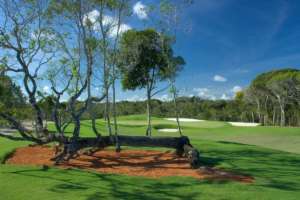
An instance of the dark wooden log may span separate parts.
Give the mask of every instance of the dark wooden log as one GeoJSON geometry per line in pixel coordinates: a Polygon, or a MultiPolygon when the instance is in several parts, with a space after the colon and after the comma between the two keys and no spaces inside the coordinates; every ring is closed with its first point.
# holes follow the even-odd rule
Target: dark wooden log
{"type": "MultiPolygon", "coordinates": [[[[118,136],[118,141],[121,146],[149,147],[161,147],[172,148],[176,149],[177,155],[187,157],[188,160],[192,168],[196,168],[199,164],[199,153],[197,149],[193,148],[188,138],[184,136],[180,137],[158,137],[136,136],[118,136]]],[[[70,139],[64,144],[64,149],[61,154],[55,158],[53,158],[59,162],[62,160],[67,160],[73,157],[80,149],[89,148],[104,148],[109,146],[113,146],[115,143],[115,138],[108,136],[100,136],[102,137],[94,138],[88,137],[82,138],[78,138],[75,142],[70,139]]]]}
{"type": "MultiPolygon", "coordinates": [[[[176,149],[177,154],[181,156],[185,153],[184,146],[185,145],[191,146],[189,138],[184,136],[180,137],[158,137],[136,136],[118,136],[118,141],[121,146],[148,147],[161,147],[172,148],[176,149]]],[[[85,137],[86,138],[81,137],[77,139],[74,149],[78,149],[93,147],[104,148],[108,146],[113,146],[115,143],[115,137],[106,136],[102,136],[97,138],[85,137]]],[[[73,143],[70,139],[68,143],[73,143]]]]}
{"type": "Polygon", "coordinates": [[[183,146],[184,150],[184,156],[187,157],[187,158],[189,162],[191,167],[195,169],[195,168],[199,167],[200,163],[200,154],[198,150],[196,149],[191,145],[185,145],[183,146]]]}

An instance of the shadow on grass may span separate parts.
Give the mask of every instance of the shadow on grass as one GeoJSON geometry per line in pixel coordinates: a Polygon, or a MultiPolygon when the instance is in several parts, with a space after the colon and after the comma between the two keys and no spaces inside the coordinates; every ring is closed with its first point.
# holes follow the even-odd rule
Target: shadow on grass
{"type": "MultiPolygon", "coordinates": [[[[205,194],[205,190],[209,185],[210,190],[220,188],[218,185],[222,184],[222,188],[233,183],[226,181],[204,180],[200,181],[190,178],[175,177],[157,180],[138,177],[133,177],[121,175],[117,175],[101,174],[93,172],[84,172],[80,170],[64,170],[53,168],[48,169],[38,169],[16,170],[5,172],[8,173],[17,174],[21,176],[28,176],[46,180],[52,184],[46,189],[57,194],[66,193],[76,193],[77,192],[87,200],[101,199],[125,199],[136,200],[141,199],[145,200],[150,199],[156,200],[183,199],[198,199],[205,194]]],[[[244,186],[250,188],[243,191],[263,191],[280,192],[282,191],[294,194],[299,194],[300,188],[300,157],[299,155],[266,149],[255,146],[224,142],[204,142],[197,142],[194,146],[200,150],[203,165],[221,168],[238,173],[251,175],[256,179],[254,183],[244,186]]],[[[236,187],[238,183],[234,183],[236,187]]],[[[228,188],[223,190],[228,191],[228,188]]],[[[230,191],[233,189],[229,187],[230,191]]]]}
{"type": "Polygon", "coordinates": [[[102,198],[105,199],[114,199],[145,200],[149,199],[156,200],[185,199],[195,200],[199,199],[200,191],[190,191],[187,193],[174,192],[182,188],[188,188],[200,182],[190,178],[187,179],[190,181],[178,181],[170,180],[158,181],[154,179],[143,178],[118,175],[102,174],[91,172],[84,172],[77,170],[60,170],[51,168],[47,170],[37,169],[20,170],[11,172],[9,173],[33,177],[46,180],[51,182],[55,182],[55,185],[49,188],[49,191],[57,193],[69,193],[78,192],[87,200],[93,200],[102,198]]]}
{"type": "Polygon", "coordinates": [[[212,157],[202,156],[200,154],[201,158],[200,165],[203,166],[214,167],[220,164],[223,160],[220,158],[216,158],[212,157]]]}
{"type": "Polygon", "coordinates": [[[177,129],[178,128],[176,124],[156,124],[158,125],[153,125],[153,128],[156,129],[168,129],[166,128],[173,129],[177,129]]]}
{"type": "MultiPolygon", "coordinates": [[[[211,151],[207,148],[203,153],[204,163],[208,165],[216,166],[220,168],[224,168],[229,171],[236,172],[251,176],[260,180],[256,184],[263,187],[272,188],[288,191],[300,191],[300,156],[294,154],[262,148],[252,145],[242,144],[231,142],[225,142],[221,141],[214,145],[211,151]]],[[[201,153],[201,145],[198,147],[201,153]]]]}
{"type": "Polygon", "coordinates": [[[252,146],[253,147],[257,145],[245,144],[244,144],[236,142],[223,141],[219,141],[216,143],[225,144],[229,144],[238,145],[242,145],[251,147],[252,146]]]}

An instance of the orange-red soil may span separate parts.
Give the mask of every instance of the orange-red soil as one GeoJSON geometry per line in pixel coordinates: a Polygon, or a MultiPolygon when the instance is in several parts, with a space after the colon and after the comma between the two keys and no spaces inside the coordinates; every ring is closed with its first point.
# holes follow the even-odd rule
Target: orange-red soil
{"type": "MultiPolygon", "coordinates": [[[[198,179],[208,179],[227,180],[231,180],[249,183],[253,182],[253,178],[247,176],[235,175],[235,174],[207,167],[202,167],[198,169],[191,169],[188,162],[185,158],[181,158],[169,151],[164,152],[149,150],[122,150],[119,154],[112,150],[100,150],[91,155],[81,154],[74,159],[72,159],[65,163],[59,165],[58,167],[67,168],[78,168],[88,170],[93,170],[104,173],[123,174],[156,178],[168,176],[185,176],[194,177],[198,179]]],[[[28,147],[24,147],[16,149],[15,153],[5,162],[9,164],[26,165],[40,165],[53,166],[54,162],[50,160],[55,156],[53,148],[45,146],[32,146],[28,147]]]]}

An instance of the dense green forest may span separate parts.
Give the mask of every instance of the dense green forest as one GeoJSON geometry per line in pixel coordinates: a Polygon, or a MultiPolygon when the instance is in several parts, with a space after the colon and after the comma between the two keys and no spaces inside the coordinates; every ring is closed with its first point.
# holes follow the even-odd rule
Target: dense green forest
{"type": "MultiPolygon", "coordinates": [[[[209,100],[194,96],[195,97],[179,97],[177,100],[179,115],[182,117],[189,117],[210,120],[256,122],[265,125],[296,126],[300,126],[300,70],[287,68],[287,69],[276,70],[260,74],[252,81],[249,87],[240,92],[236,93],[235,98],[231,100],[209,100]]],[[[145,102],[132,102],[124,101],[117,103],[117,110],[119,115],[141,114],[145,112],[145,102]]],[[[152,100],[153,114],[157,116],[170,117],[174,117],[175,115],[174,106],[172,101],[168,101],[164,102],[159,100],[152,100]]],[[[97,114],[101,115],[102,106],[104,105],[100,104],[95,106],[97,106],[100,113],[97,114]]],[[[89,118],[88,113],[84,117],[89,118]]]]}

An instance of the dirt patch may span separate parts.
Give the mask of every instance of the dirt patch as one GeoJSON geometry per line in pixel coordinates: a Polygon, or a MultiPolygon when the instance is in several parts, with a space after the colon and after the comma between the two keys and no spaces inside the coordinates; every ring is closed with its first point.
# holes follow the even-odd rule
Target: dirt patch
{"type": "MultiPolygon", "coordinates": [[[[69,162],[61,164],[57,167],[68,168],[78,168],[88,170],[93,170],[104,173],[123,174],[156,178],[171,176],[187,176],[199,179],[233,180],[248,183],[253,182],[253,178],[247,176],[235,175],[235,174],[207,167],[201,167],[198,169],[191,169],[186,159],[177,156],[169,150],[165,152],[149,150],[122,150],[119,154],[112,150],[102,150],[90,155],[81,154],[75,159],[71,159],[69,162]]],[[[40,166],[44,165],[49,166],[53,166],[54,162],[50,159],[54,157],[54,148],[43,146],[32,146],[26,147],[18,148],[10,158],[6,162],[7,164],[28,165],[36,165],[40,166]]]]}

